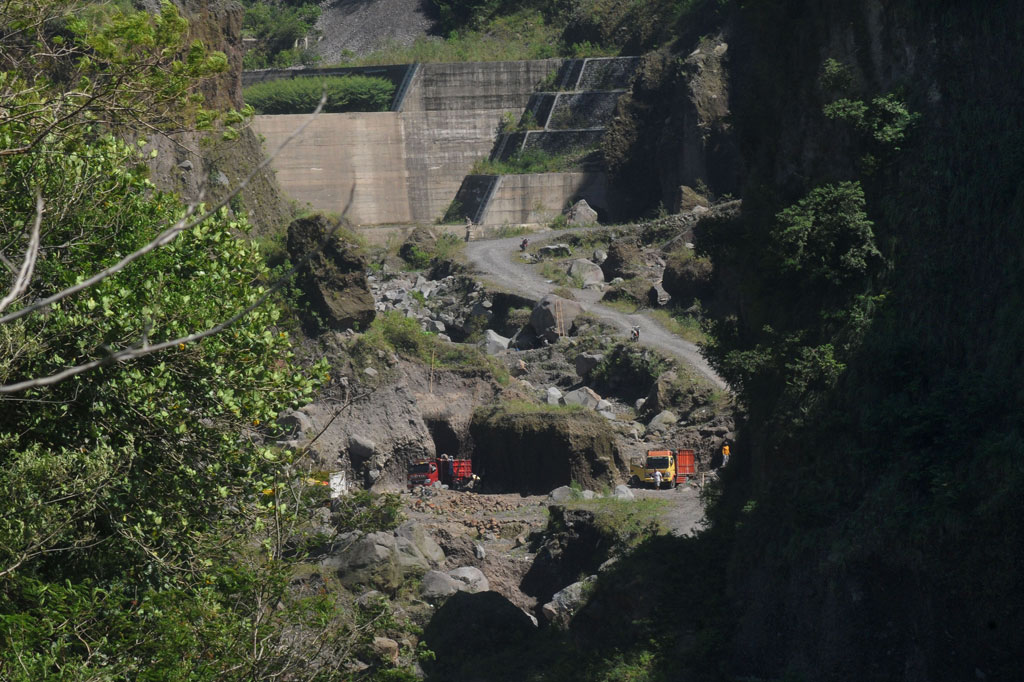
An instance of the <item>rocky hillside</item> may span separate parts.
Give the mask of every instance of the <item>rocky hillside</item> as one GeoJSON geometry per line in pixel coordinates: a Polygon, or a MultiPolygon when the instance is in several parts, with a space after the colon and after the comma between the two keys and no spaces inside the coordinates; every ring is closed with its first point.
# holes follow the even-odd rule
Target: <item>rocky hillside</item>
{"type": "MultiPolygon", "coordinates": [[[[744,208],[741,217],[707,226],[695,241],[713,265],[715,286],[726,306],[716,326],[710,355],[750,410],[715,516],[717,531],[729,536],[731,558],[720,567],[730,599],[700,616],[728,675],[761,679],[874,680],[1015,679],[1022,664],[1018,643],[1024,593],[1021,577],[1021,492],[1019,317],[1016,312],[1024,283],[1012,261],[1021,248],[1021,113],[1016,101],[1023,64],[1016,48],[1024,17],[1018,3],[853,2],[836,5],[791,0],[775,3],[720,5],[717,42],[731,111],[727,127],[699,124],[707,69],[704,43],[680,43],[677,54],[655,59],[636,88],[622,124],[628,147],[621,168],[650,170],[636,178],[649,202],[670,201],[672,189],[693,177],[679,161],[693,133],[701,133],[698,161],[727,148],[737,150],[744,208]]],[[[708,167],[694,176],[714,193],[735,192],[708,167]]],[[[709,539],[708,557],[721,549],[709,539]]]]}
{"type": "MultiPolygon", "coordinates": [[[[245,180],[266,157],[262,143],[252,131],[245,126],[234,140],[222,140],[205,133],[186,132],[168,135],[153,134],[145,151],[155,150],[158,155],[149,162],[153,181],[161,188],[176,191],[190,201],[202,196],[208,204],[219,200],[245,180]]],[[[188,18],[190,38],[201,41],[208,49],[222,52],[228,57],[228,70],[222,75],[203,84],[201,90],[207,105],[220,110],[239,109],[243,106],[241,94],[242,48],[241,33],[243,8],[229,0],[206,2],[198,0],[178,0],[176,4],[183,17],[188,18]]],[[[291,208],[279,188],[272,172],[264,169],[255,176],[231,208],[247,214],[256,234],[267,234],[283,229],[291,218],[291,208]]],[[[140,3],[150,12],[158,11],[160,3],[152,0],[140,3]]]]}
{"type": "Polygon", "coordinates": [[[418,38],[434,34],[436,23],[436,9],[429,0],[338,0],[334,2],[322,3],[321,14],[315,28],[318,33],[315,46],[310,49],[326,64],[337,63],[348,57],[365,55],[385,47],[394,46],[408,47],[418,38]]]}

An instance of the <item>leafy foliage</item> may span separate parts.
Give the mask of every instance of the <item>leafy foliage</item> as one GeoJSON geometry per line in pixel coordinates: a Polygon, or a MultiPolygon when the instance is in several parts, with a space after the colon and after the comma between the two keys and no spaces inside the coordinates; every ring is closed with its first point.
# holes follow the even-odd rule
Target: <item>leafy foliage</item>
{"type": "MultiPolygon", "coordinates": [[[[304,505],[317,502],[290,467],[291,453],[262,443],[279,410],[310,401],[326,370],[322,365],[299,368],[276,307],[267,304],[242,317],[221,334],[122,364],[108,363],[68,380],[3,397],[0,412],[0,483],[7,492],[0,500],[0,678],[7,680],[71,679],[126,680],[337,679],[350,676],[345,663],[365,652],[379,627],[400,627],[384,606],[348,605],[344,592],[303,589],[293,581],[294,560],[285,547],[301,545],[304,505]]],[[[108,10],[76,13],[77,3],[13,2],[0,8],[0,25],[8,38],[0,46],[0,166],[0,249],[15,259],[24,251],[38,193],[44,204],[41,249],[29,290],[8,313],[116,263],[187,212],[179,198],[159,191],[148,180],[137,149],[112,135],[127,126],[155,131],[229,123],[235,118],[204,110],[195,78],[220,71],[224,56],[206,54],[201,45],[183,46],[186,24],[168,2],[157,16],[108,10]]],[[[239,238],[249,227],[223,209],[91,288],[0,327],[0,384],[48,375],[75,364],[108,357],[113,349],[140,347],[212,327],[260,299],[269,284],[267,266],[254,243],[239,238]]],[[[387,498],[361,504],[358,497],[346,521],[387,528],[396,522],[396,504],[387,498]]],[[[7,292],[13,276],[0,270],[0,288],[7,292]]],[[[390,665],[381,663],[361,675],[367,679],[390,665]]]]}
{"type": "Polygon", "coordinates": [[[311,61],[310,55],[295,46],[299,41],[310,34],[320,14],[320,7],[314,2],[285,0],[281,2],[254,0],[245,0],[246,9],[243,20],[243,30],[250,37],[257,38],[257,46],[247,52],[244,58],[244,66],[248,69],[290,66],[311,61]]]}
{"type": "Polygon", "coordinates": [[[308,113],[314,110],[322,97],[327,95],[323,111],[333,113],[360,111],[386,111],[390,105],[395,85],[386,79],[355,75],[320,79],[307,77],[269,81],[257,84],[245,89],[243,95],[246,102],[261,114],[289,114],[308,113]]]}

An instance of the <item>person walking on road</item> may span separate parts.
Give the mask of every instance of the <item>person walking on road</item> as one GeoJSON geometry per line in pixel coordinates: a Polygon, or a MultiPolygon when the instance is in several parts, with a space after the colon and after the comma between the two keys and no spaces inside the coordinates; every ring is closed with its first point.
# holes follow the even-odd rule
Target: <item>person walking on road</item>
{"type": "Polygon", "coordinates": [[[653,477],[656,490],[661,488],[662,480],[662,474],[659,470],[655,470],[653,477]]]}

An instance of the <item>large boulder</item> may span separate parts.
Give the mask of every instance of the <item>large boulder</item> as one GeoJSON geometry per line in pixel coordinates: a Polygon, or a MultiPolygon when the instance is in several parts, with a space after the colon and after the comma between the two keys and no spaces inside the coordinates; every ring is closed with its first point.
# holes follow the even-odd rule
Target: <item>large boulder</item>
{"type": "Polygon", "coordinates": [[[588,409],[597,409],[597,407],[602,400],[601,396],[588,387],[585,386],[575,390],[565,393],[560,402],[565,405],[578,405],[588,409]]]}
{"type": "MultiPolygon", "coordinates": [[[[427,647],[435,653],[436,659],[432,662],[425,662],[423,666],[432,680],[437,673],[446,673],[457,668],[470,651],[503,651],[511,647],[521,646],[538,630],[531,617],[507,599],[494,591],[476,593],[459,592],[453,595],[437,610],[424,629],[423,638],[427,647]]],[[[452,679],[445,674],[441,674],[438,679],[452,679]]]]}
{"type": "Polygon", "coordinates": [[[306,319],[307,326],[320,332],[324,329],[344,330],[356,327],[366,328],[375,317],[375,302],[365,275],[367,262],[356,246],[337,233],[328,238],[332,227],[323,215],[315,215],[295,220],[288,227],[287,248],[293,263],[301,263],[296,280],[314,315],[306,319]]]}
{"type": "Polygon", "coordinates": [[[579,303],[562,298],[552,294],[548,294],[540,300],[533,310],[530,317],[530,325],[538,337],[552,343],[556,342],[561,336],[571,334],[576,317],[582,313],[582,308],[579,303]]]}
{"type": "Polygon", "coordinates": [[[420,593],[425,599],[432,600],[442,599],[450,596],[460,591],[463,584],[446,573],[438,570],[430,570],[423,577],[420,584],[420,593]]]}
{"type": "Polygon", "coordinates": [[[635,277],[641,273],[643,266],[641,252],[637,242],[630,239],[620,239],[613,242],[607,250],[607,258],[600,266],[604,273],[606,280],[611,280],[617,277],[628,279],[635,277]]]}
{"type": "Polygon", "coordinates": [[[603,361],[604,357],[602,353],[591,352],[587,351],[577,355],[574,362],[575,366],[575,370],[578,376],[585,380],[589,378],[590,373],[603,361]]]}
{"type": "Polygon", "coordinates": [[[543,258],[557,258],[570,256],[572,252],[571,245],[564,243],[557,243],[539,247],[537,251],[538,255],[543,258]]]}
{"type": "Polygon", "coordinates": [[[663,274],[662,285],[665,291],[682,306],[690,306],[695,299],[704,302],[710,299],[714,292],[713,287],[713,269],[710,259],[693,256],[689,248],[671,254],[668,259],[663,274]]]}
{"type": "Polygon", "coordinates": [[[444,555],[439,546],[417,524],[410,522],[394,532],[380,531],[352,538],[347,541],[339,542],[340,550],[323,561],[323,567],[335,569],[340,580],[345,587],[368,586],[390,592],[395,590],[401,585],[404,575],[422,575],[443,561],[444,555]]]}
{"type": "Polygon", "coordinates": [[[566,216],[568,224],[576,226],[592,225],[598,221],[598,214],[585,200],[581,199],[574,204],[569,210],[566,216]]]}
{"type": "Polygon", "coordinates": [[[484,331],[484,338],[481,343],[485,352],[489,355],[498,355],[505,352],[509,348],[510,339],[502,336],[490,329],[484,331]]]}
{"type": "Polygon", "coordinates": [[[490,587],[489,582],[480,569],[472,566],[465,566],[450,570],[447,574],[461,585],[460,590],[472,593],[489,591],[490,587]]]}
{"type": "Polygon", "coordinates": [[[583,287],[604,283],[604,274],[600,266],[586,259],[576,259],[571,262],[568,271],[569,276],[574,278],[578,277],[582,281],[583,287]]]}
{"type": "Polygon", "coordinates": [[[436,238],[432,231],[424,227],[416,227],[408,236],[399,249],[399,256],[408,263],[418,266],[424,266],[436,249],[436,238]]]}

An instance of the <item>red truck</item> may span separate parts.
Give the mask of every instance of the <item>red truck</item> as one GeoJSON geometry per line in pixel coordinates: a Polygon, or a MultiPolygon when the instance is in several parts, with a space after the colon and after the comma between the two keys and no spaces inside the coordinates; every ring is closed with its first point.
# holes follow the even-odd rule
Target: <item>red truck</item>
{"type": "Polygon", "coordinates": [[[419,460],[409,465],[407,473],[407,485],[409,489],[419,486],[430,486],[438,481],[452,488],[460,488],[467,487],[474,479],[471,459],[448,459],[438,458],[433,460],[419,460]]]}

